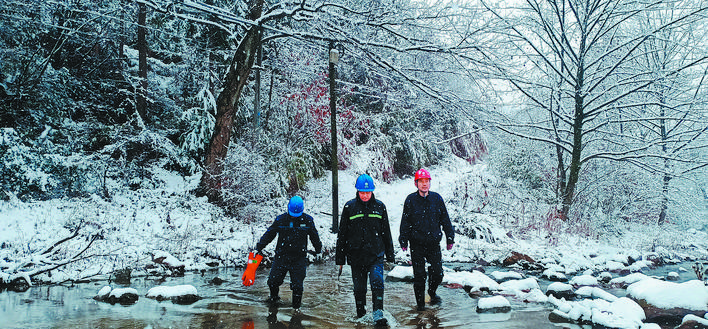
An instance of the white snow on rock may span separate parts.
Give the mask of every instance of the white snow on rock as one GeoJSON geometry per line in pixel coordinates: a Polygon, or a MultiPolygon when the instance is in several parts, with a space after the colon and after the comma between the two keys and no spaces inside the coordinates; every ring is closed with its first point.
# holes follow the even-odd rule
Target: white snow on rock
{"type": "MultiPolygon", "coordinates": [[[[138,291],[136,289],[132,288],[117,288],[110,291],[109,297],[121,298],[123,295],[128,294],[138,295],[138,291]]],[[[106,287],[105,287],[100,291],[99,292],[99,296],[101,291],[103,291],[106,287]]]]}
{"type": "Polygon", "coordinates": [[[579,301],[568,302],[564,300],[559,300],[551,296],[548,299],[557,308],[552,312],[554,316],[563,318],[573,322],[587,321],[610,328],[639,329],[645,317],[643,309],[634,301],[626,297],[619,298],[613,302],[609,302],[603,299],[586,299],[579,301]]]}
{"type": "Polygon", "coordinates": [[[494,296],[488,297],[480,298],[477,305],[478,312],[483,312],[485,311],[498,309],[501,310],[507,309],[510,310],[511,306],[510,302],[506,298],[502,296],[494,296]]]}
{"type": "Polygon", "coordinates": [[[553,282],[548,285],[547,290],[548,291],[560,292],[564,292],[573,291],[573,289],[572,285],[566,283],[558,282],[553,282]]]}
{"type": "Polygon", "coordinates": [[[572,278],[569,283],[572,285],[577,287],[582,286],[596,286],[599,284],[597,279],[593,276],[589,275],[581,275],[572,278]]]}
{"type": "Polygon", "coordinates": [[[388,277],[399,280],[400,281],[409,281],[413,280],[413,270],[412,266],[395,266],[394,268],[387,273],[387,278],[388,277]]]}
{"type": "Polygon", "coordinates": [[[585,286],[578,288],[575,292],[577,296],[594,299],[599,298],[608,301],[612,302],[618,299],[618,297],[608,292],[607,292],[600,288],[591,286],[585,286]]]}
{"type": "Polygon", "coordinates": [[[111,291],[113,289],[109,286],[104,286],[102,289],[101,288],[97,294],[98,297],[103,298],[107,297],[111,291]]]}
{"type": "Polygon", "coordinates": [[[494,271],[489,275],[498,282],[504,281],[507,280],[514,279],[518,280],[523,279],[523,274],[515,271],[504,271],[506,272],[498,271],[494,271]]]}
{"type": "Polygon", "coordinates": [[[645,300],[652,305],[665,309],[674,308],[683,308],[698,311],[708,311],[708,289],[702,281],[697,280],[693,280],[681,283],[669,282],[652,278],[649,278],[632,284],[627,287],[627,295],[633,298],[645,300]]]}
{"type": "Polygon", "coordinates": [[[151,288],[148,292],[146,296],[150,298],[163,299],[168,299],[172,297],[182,296],[187,295],[197,295],[197,290],[194,286],[190,285],[179,285],[177,286],[159,286],[151,288]]]}
{"type": "Polygon", "coordinates": [[[615,285],[629,285],[643,280],[650,279],[650,277],[642,273],[633,273],[626,276],[622,277],[615,278],[611,280],[610,279],[610,284],[615,285]]]}
{"type": "Polygon", "coordinates": [[[500,285],[494,280],[489,277],[483,273],[476,270],[474,270],[471,272],[464,271],[458,272],[449,272],[444,274],[443,284],[460,284],[460,285],[472,287],[472,290],[479,290],[482,288],[486,288],[490,290],[500,290],[500,285]]]}
{"type": "Polygon", "coordinates": [[[157,250],[153,251],[153,259],[157,260],[155,259],[165,258],[160,262],[171,267],[175,268],[186,265],[185,264],[185,263],[181,261],[169,253],[164,251],[157,250]]]}
{"type": "Polygon", "coordinates": [[[501,283],[500,286],[501,290],[506,291],[512,292],[515,294],[524,291],[530,291],[534,289],[540,289],[538,282],[535,278],[528,278],[520,280],[512,280],[501,283]]]}

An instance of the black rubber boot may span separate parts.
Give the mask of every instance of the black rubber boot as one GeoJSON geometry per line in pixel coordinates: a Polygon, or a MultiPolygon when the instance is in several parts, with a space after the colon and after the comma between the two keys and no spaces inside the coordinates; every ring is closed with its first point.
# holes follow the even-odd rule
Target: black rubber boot
{"type": "Polygon", "coordinates": [[[302,295],[303,294],[293,294],[292,297],[292,308],[297,310],[298,309],[301,307],[302,295]]]}
{"type": "Polygon", "coordinates": [[[430,286],[428,292],[429,297],[430,295],[430,304],[433,305],[437,305],[441,304],[442,301],[440,297],[436,294],[437,286],[437,285],[433,286],[430,286]]]}
{"type": "Polygon", "coordinates": [[[423,285],[422,287],[414,285],[414,293],[417,305],[417,311],[421,311],[425,310],[425,290],[423,285]]]}
{"type": "Polygon", "coordinates": [[[270,295],[267,299],[266,302],[271,305],[278,305],[280,302],[279,291],[279,287],[269,287],[270,289],[270,295]]]}
{"type": "Polygon", "coordinates": [[[365,304],[366,304],[365,297],[366,299],[366,295],[360,296],[355,295],[356,311],[356,317],[359,318],[363,317],[366,313],[365,304]]]}

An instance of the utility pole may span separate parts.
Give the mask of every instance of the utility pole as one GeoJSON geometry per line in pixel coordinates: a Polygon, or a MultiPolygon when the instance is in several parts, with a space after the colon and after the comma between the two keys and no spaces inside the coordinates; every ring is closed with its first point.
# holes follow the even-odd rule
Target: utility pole
{"type": "Polygon", "coordinates": [[[331,231],[338,234],[338,153],[336,109],[336,68],[335,66],[338,62],[340,56],[339,52],[335,47],[334,42],[330,41],[329,46],[329,77],[330,99],[331,140],[331,160],[332,182],[332,226],[331,231]]]}

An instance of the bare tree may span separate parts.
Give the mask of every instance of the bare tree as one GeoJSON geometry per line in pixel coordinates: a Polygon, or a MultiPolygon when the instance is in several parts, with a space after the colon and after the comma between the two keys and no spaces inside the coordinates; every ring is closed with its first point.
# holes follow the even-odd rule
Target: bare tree
{"type": "MultiPolygon", "coordinates": [[[[642,56],[636,58],[637,66],[648,72],[653,72],[657,82],[634,95],[635,103],[644,105],[628,108],[638,120],[631,124],[636,125],[636,140],[657,142],[656,150],[650,150],[650,157],[631,159],[633,163],[650,172],[658,174],[661,184],[658,224],[665,223],[670,197],[670,182],[676,178],[688,178],[690,174],[708,165],[708,158],[705,151],[708,147],[708,110],[706,96],[708,66],[682,70],[681,68],[691,64],[705,49],[706,32],[693,26],[679,24],[659,31],[643,45],[642,56]],[[661,77],[664,73],[677,70],[681,71],[669,78],[661,77]]],[[[655,29],[669,22],[678,10],[670,6],[645,13],[639,19],[647,29],[655,29]]]]}
{"type": "Polygon", "coordinates": [[[517,115],[515,119],[497,123],[500,129],[511,134],[556,146],[559,175],[560,215],[566,219],[573,204],[583,166],[589,161],[603,158],[638,163],[638,159],[650,159],[653,148],[664,143],[659,139],[646,139],[638,143],[628,143],[633,137],[622,134],[621,122],[646,119],[629,110],[644,107],[652,101],[640,95],[662,81],[677,79],[680,73],[705,64],[707,59],[705,50],[701,48],[690,49],[691,56],[681,63],[657,72],[651,67],[637,67],[637,58],[648,56],[656,50],[646,47],[651,42],[659,38],[661,33],[676,27],[692,25],[704,20],[708,5],[698,1],[684,1],[626,2],[610,0],[566,0],[560,1],[528,0],[519,8],[501,8],[482,2],[503,26],[498,35],[498,42],[506,44],[508,50],[491,58],[490,63],[495,77],[508,82],[531,102],[525,116],[517,115]],[[681,8],[660,24],[648,28],[640,18],[671,5],[681,8]]]}

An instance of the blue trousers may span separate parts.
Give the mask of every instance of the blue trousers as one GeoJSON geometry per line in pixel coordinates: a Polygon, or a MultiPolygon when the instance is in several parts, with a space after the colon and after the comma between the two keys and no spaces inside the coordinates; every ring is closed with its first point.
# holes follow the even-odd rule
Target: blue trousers
{"type": "Polygon", "coordinates": [[[351,265],[352,277],[355,300],[357,308],[357,315],[362,316],[365,309],[367,288],[367,276],[370,283],[372,294],[372,304],[374,310],[378,310],[383,309],[384,279],[383,276],[383,262],[382,260],[370,265],[351,265]]]}

